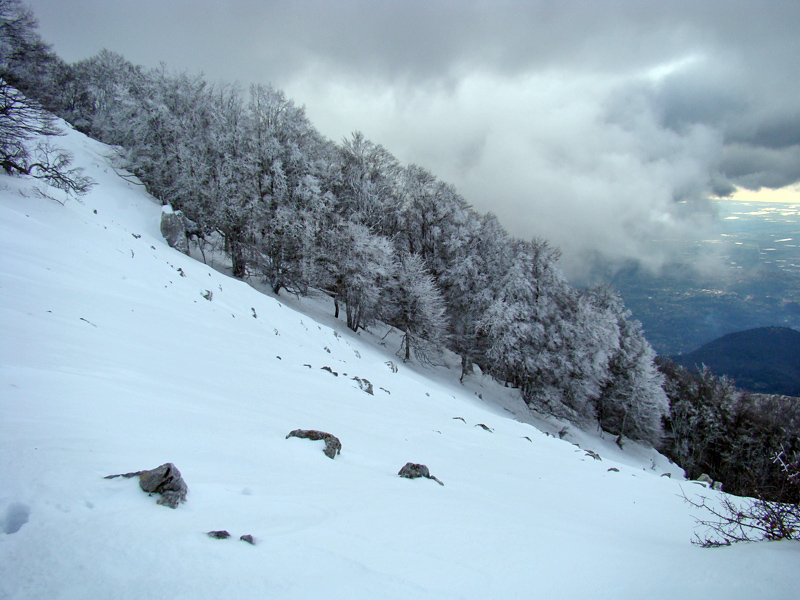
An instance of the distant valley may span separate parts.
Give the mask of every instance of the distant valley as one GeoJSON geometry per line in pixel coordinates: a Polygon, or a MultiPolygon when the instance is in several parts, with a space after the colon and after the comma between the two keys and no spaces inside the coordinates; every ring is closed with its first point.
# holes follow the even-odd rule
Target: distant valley
{"type": "Polygon", "coordinates": [[[688,369],[694,369],[705,365],[717,374],[730,376],[739,388],[752,392],[800,397],[800,331],[783,327],[766,327],[729,334],[711,342],[690,353],[672,357],[673,361],[688,369]]]}
{"type": "Polygon", "coordinates": [[[648,339],[659,355],[676,355],[692,351],[711,341],[730,333],[756,328],[779,326],[800,329],[800,206],[789,204],[748,203],[724,201],[719,203],[719,229],[716,235],[699,243],[656,274],[632,264],[607,279],[621,294],[634,317],[642,322],[648,339]],[[713,276],[698,273],[692,266],[698,257],[716,253],[723,268],[713,276]]]}

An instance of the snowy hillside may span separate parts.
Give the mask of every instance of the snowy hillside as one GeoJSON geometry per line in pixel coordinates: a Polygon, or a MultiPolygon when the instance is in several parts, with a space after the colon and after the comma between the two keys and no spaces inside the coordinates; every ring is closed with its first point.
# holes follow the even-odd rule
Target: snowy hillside
{"type": "Polygon", "coordinates": [[[563,441],[552,435],[562,426],[528,417],[514,394],[477,375],[465,387],[458,383],[459,368],[419,368],[397,360],[398,336],[354,334],[333,318],[325,303],[266,295],[168,247],[159,232],[160,207],[137,185],[118,176],[107,160],[110,149],[72,132],[58,140],[98,184],[85,198],[66,200],[55,191],[21,178],[0,178],[0,598],[567,598],[795,598],[800,585],[800,545],[794,542],[749,544],[711,550],[691,546],[694,519],[681,494],[718,494],[682,480],[680,469],[652,451],[630,444],[623,453],[610,441],[570,428],[563,441]],[[167,461],[176,464],[189,487],[188,501],[171,511],[140,490],[137,479],[103,479],[105,475],[151,469],[167,461]],[[323,454],[323,442],[285,437],[297,428],[326,430],[341,439],[342,451],[333,461],[323,454]],[[425,479],[402,479],[396,474],[406,462],[424,463],[444,485],[425,479]],[[225,529],[232,534],[228,540],[211,539],[205,532],[225,529]],[[369,380],[375,392],[368,395],[353,377],[369,380]],[[244,533],[254,536],[255,546],[238,540],[244,533]]]}

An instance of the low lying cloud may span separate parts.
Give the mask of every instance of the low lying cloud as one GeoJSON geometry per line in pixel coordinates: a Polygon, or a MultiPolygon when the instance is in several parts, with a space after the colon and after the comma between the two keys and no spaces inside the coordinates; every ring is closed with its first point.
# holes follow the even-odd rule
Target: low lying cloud
{"type": "Polygon", "coordinates": [[[69,61],[110,48],[139,63],[205,72],[211,80],[272,83],[303,105],[321,133],[337,141],[358,129],[406,163],[418,163],[452,184],[479,210],[495,212],[508,231],[519,237],[545,236],[564,249],[564,270],[578,275],[586,255],[601,255],[612,261],[635,259],[654,268],[676,255],[684,242],[700,237],[713,216],[707,198],[737,189],[779,188],[800,180],[800,3],[772,0],[762,2],[621,0],[612,2],[509,0],[488,3],[477,0],[378,2],[370,0],[299,0],[295,2],[151,0],[130,3],[84,0],[67,3],[31,0],[44,34],[69,61]]]}

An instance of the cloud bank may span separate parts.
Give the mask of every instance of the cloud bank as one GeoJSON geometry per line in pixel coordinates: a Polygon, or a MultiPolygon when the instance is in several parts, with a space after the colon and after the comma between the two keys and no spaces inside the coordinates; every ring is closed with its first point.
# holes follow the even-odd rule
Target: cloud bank
{"type": "Polygon", "coordinates": [[[306,107],[310,117],[323,133],[336,141],[358,129],[406,163],[419,163],[453,185],[479,210],[494,212],[512,234],[527,238],[541,235],[562,247],[567,273],[578,274],[585,256],[598,254],[617,261],[635,258],[654,268],[676,254],[682,242],[698,237],[711,218],[709,196],[730,194],[737,186],[751,189],[784,187],[800,179],[800,3],[727,1],[690,2],[604,1],[397,2],[304,0],[278,1],[233,0],[226,2],[172,0],[128,2],[76,0],[67,7],[53,0],[31,1],[44,35],[67,60],[77,60],[107,47],[147,66],[165,60],[171,68],[204,71],[211,80],[273,83],[306,107]]]}

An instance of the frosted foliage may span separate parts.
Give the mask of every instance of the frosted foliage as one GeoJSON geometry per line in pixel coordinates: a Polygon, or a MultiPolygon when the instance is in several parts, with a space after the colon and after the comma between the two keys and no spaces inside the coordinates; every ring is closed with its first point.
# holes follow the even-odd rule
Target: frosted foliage
{"type": "Polygon", "coordinates": [[[416,254],[401,254],[397,264],[395,278],[389,292],[390,314],[389,321],[404,332],[401,351],[404,360],[410,360],[412,351],[417,359],[423,362],[431,362],[439,354],[444,343],[447,324],[444,300],[432,277],[428,272],[422,259],[416,254]]]}
{"type": "Polygon", "coordinates": [[[617,435],[657,443],[662,430],[662,419],[669,412],[668,400],[662,386],[663,377],[655,365],[655,352],[645,338],[640,323],[630,318],[630,314],[623,309],[621,301],[617,298],[610,298],[607,291],[600,295],[606,295],[607,311],[615,316],[619,333],[619,345],[611,356],[608,366],[608,379],[597,402],[600,425],[606,430],[617,435]]]}
{"type": "Polygon", "coordinates": [[[328,287],[337,302],[341,300],[346,304],[348,326],[355,331],[370,324],[381,315],[381,297],[384,287],[395,271],[392,259],[392,246],[388,240],[380,236],[372,234],[367,227],[351,222],[345,221],[324,233],[324,254],[323,263],[328,287]]]}

